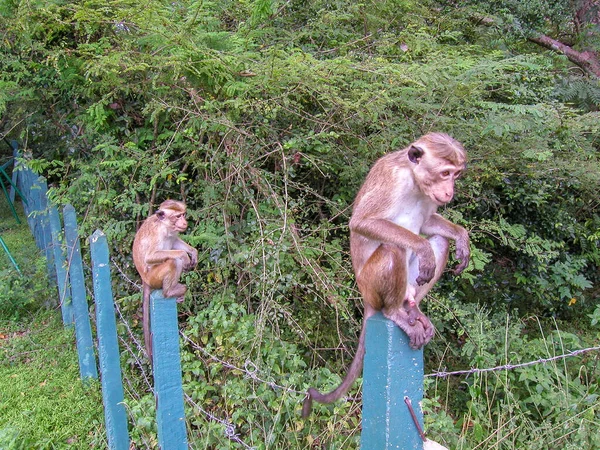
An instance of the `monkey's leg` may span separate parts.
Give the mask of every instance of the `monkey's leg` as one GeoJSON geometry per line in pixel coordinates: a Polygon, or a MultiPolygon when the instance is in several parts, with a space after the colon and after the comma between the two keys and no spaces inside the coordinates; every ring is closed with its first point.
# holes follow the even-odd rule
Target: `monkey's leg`
{"type": "Polygon", "coordinates": [[[418,293],[415,286],[408,283],[409,277],[409,264],[407,260],[407,251],[397,246],[386,244],[381,244],[365,264],[357,278],[357,282],[365,300],[365,302],[378,309],[382,309],[383,314],[398,325],[409,337],[411,347],[420,348],[430,340],[435,330],[428,318],[420,311],[416,297],[418,293]]]}
{"type": "Polygon", "coordinates": [[[163,264],[169,267],[165,274],[162,285],[163,295],[166,297],[175,297],[178,303],[183,302],[184,296],[188,288],[184,284],[178,283],[186,263],[183,259],[178,258],[176,259],[170,259],[163,264]]]}
{"type": "Polygon", "coordinates": [[[376,310],[380,310],[388,308],[394,309],[401,308],[407,295],[408,279],[406,256],[406,250],[392,244],[380,244],[364,265],[357,277],[357,284],[366,304],[376,310]]]}
{"type": "Polygon", "coordinates": [[[428,240],[433,250],[435,258],[436,266],[434,277],[427,283],[421,286],[417,285],[416,281],[418,274],[418,259],[413,255],[410,260],[409,265],[409,273],[408,278],[409,282],[415,289],[414,299],[417,306],[421,303],[420,302],[432,288],[442,275],[447,264],[449,253],[449,243],[447,239],[438,235],[432,235],[428,240]]]}

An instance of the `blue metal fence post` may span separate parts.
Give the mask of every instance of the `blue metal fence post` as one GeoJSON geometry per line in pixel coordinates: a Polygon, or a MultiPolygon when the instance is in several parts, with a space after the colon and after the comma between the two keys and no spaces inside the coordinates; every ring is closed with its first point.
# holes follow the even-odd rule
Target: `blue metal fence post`
{"type": "Polygon", "coordinates": [[[61,308],[63,323],[66,326],[73,326],[73,308],[71,299],[68,275],[66,268],[66,256],[65,247],[60,235],[62,228],[59,213],[56,206],[52,205],[49,210],[49,217],[56,273],[57,283],[59,295],[59,303],[61,308]]]}
{"type": "Polygon", "coordinates": [[[69,273],[74,314],[76,337],[80,369],[80,374],[82,379],[91,378],[98,378],[97,368],[94,353],[92,336],[86,292],[76,216],[74,208],[70,205],[66,205],[63,209],[63,215],[65,226],[65,237],[67,244],[67,252],[69,264],[69,273]]]}
{"type": "Polygon", "coordinates": [[[96,230],[90,239],[94,292],[96,307],[96,315],[98,344],[106,430],[110,450],[129,450],[129,438],[127,428],[127,417],[124,405],[124,394],[121,375],[120,358],[110,272],[108,246],[106,236],[100,230],[96,230]]]}
{"type": "Polygon", "coordinates": [[[152,337],[154,382],[157,407],[158,438],[160,448],[164,450],[187,450],[187,437],[184,408],[181,368],[176,298],[164,298],[160,290],[152,291],[150,306],[152,337]]]}
{"type": "Polygon", "coordinates": [[[404,399],[409,398],[422,428],[423,421],[420,403],[423,397],[423,351],[410,349],[407,335],[396,325],[378,312],[368,320],[365,343],[366,349],[363,376],[363,403],[361,445],[361,450],[423,450],[423,442],[404,399]]]}

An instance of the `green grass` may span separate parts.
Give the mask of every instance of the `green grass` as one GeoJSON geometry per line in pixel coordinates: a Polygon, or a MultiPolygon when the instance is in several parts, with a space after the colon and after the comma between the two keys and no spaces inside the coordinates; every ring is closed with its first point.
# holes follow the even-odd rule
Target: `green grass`
{"type": "Polygon", "coordinates": [[[64,448],[105,448],[104,439],[102,401],[98,382],[85,386],[80,379],[73,332],[63,328],[59,315],[55,311],[41,310],[28,323],[0,322],[0,421],[0,449],[41,448],[45,449],[64,448]]]}
{"type": "Polygon", "coordinates": [[[22,223],[18,224],[10,212],[5,197],[0,197],[0,234],[24,275],[19,274],[13,266],[4,250],[0,250],[0,450],[38,449],[73,449],[106,448],[101,392],[98,382],[83,384],[79,377],[79,371],[73,331],[64,329],[57,303],[57,290],[48,286],[45,260],[37,249],[21,208],[18,209],[22,223]]]}

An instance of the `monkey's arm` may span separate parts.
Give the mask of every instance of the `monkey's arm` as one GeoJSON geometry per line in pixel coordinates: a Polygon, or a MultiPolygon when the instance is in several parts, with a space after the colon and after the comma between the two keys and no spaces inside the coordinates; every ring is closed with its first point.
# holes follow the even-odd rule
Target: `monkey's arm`
{"type": "Polygon", "coordinates": [[[397,245],[403,248],[409,249],[418,254],[427,252],[431,248],[427,240],[407,229],[387,219],[371,218],[362,219],[353,217],[350,222],[350,230],[374,241],[397,245]]]}
{"type": "Polygon", "coordinates": [[[433,250],[428,240],[414,233],[408,229],[394,223],[389,220],[372,218],[368,219],[363,219],[357,218],[355,214],[350,221],[350,230],[372,241],[396,245],[404,249],[408,249],[417,255],[419,262],[419,275],[417,279],[417,284],[422,285],[426,283],[432,279],[435,273],[436,264],[433,250]]]}
{"type": "Polygon", "coordinates": [[[439,235],[448,239],[454,240],[456,244],[456,258],[459,262],[454,271],[455,276],[456,275],[460,274],[468,265],[470,257],[470,244],[468,232],[465,228],[455,224],[436,213],[432,215],[428,221],[422,227],[422,233],[429,236],[434,235],[439,235]]]}
{"type": "Polygon", "coordinates": [[[190,265],[188,269],[194,268],[197,264],[198,258],[198,251],[193,247],[188,244],[180,239],[174,243],[173,248],[176,249],[185,251],[188,255],[190,259],[190,265]]]}
{"type": "Polygon", "coordinates": [[[184,259],[188,258],[188,254],[185,250],[177,249],[172,250],[156,250],[147,254],[145,258],[145,263],[151,265],[160,264],[170,259],[184,259]]]}

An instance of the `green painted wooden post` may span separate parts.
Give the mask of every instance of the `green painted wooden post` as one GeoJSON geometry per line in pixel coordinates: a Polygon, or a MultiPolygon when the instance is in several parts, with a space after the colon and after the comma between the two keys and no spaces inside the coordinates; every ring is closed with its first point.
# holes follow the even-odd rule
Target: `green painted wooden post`
{"type": "Polygon", "coordinates": [[[157,409],[158,438],[160,448],[164,450],[184,450],[188,449],[184,407],[179,342],[176,298],[163,298],[161,290],[154,290],[151,295],[150,309],[152,337],[154,386],[157,409]]]}
{"type": "Polygon", "coordinates": [[[35,209],[33,205],[34,201],[34,196],[32,192],[33,182],[35,175],[28,167],[24,167],[22,171],[22,176],[19,177],[20,183],[25,196],[27,198],[27,202],[23,205],[27,221],[31,231],[35,239],[35,221],[31,213],[35,209]]]}
{"type": "Polygon", "coordinates": [[[95,359],[89,314],[84,277],[75,210],[72,205],[66,205],[63,209],[63,215],[65,226],[65,237],[67,245],[67,252],[69,264],[69,274],[75,322],[76,340],[77,345],[81,378],[84,380],[88,378],[98,378],[97,368],[95,359]]]}
{"type": "Polygon", "coordinates": [[[57,280],[56,277],[55,262],[54,257],[52,236],[49,218],[49,203],[47,195],[48,191],[47,183],[45,178],[39,177],[38,183],[40,187],[40,203],[39,220],[42,246],[41,250],[43,251],[46,258],[47,269],[50,282],[56,284],[57,280]]]}
{"type": "Polygon", "coordinates": [[[56,206],[52,205],[49,210],[49,218],[52,242],[54,254],[54,258],[59,298],[64,326],[68,327],[73,325],[73,312],[68,275],[66,268],[66,256],[65,247],[61,238],[61,223],[59,213],[56,206]]]}
{"type": "Polygon", "coordinates": [[[33,232],[37,247],[42,250],[43,246],[41,228],[39,211],[41,210],[40,201],[40,186],[38,176],[32,173],[31,181],[30,196],[32,205],[31,206],[31,213],[30,215],[32,220],[33,232]]]}
{"type": "MultiPolygon", "coordinates": [[[[12,203],[14,204],[15,198],[15,194],[16,190],[18,190],[17,186],[18,178],[18,170],[17,172],[18,163],[17,159],[19,155],[18,148],[18,144],[16,140],[11,140],[10,144],[13,149],[13,154],[14,162],[11,181],[12,181],[9,195],[12,203]]],[[[23,200],[23,195],[19,192],[19,193],[23,200]]]]}
{"type": "Polygon", "coordinates": [[[129,439],[127,427],[127,417],[124,405],[124,394],[121,375],[120,359],[110,271],[108,246],[106,236],[100,230],[96,230],[90,239],[90,244],[95,300],[99,356],[106,429],[108,442],[110,450],[129,450],[129,439]]]}
{"type": "Polygon", "coordinates": [[[420,405],[423,395],[423,351],[410,349],[407,335],[396,325],[378,312],[367,321],[363,378],[363,400],[361,450],[423,450],[423,441],[404,400],[407,396],[411,402],[422,428],[422,413],[420,405]]]}

